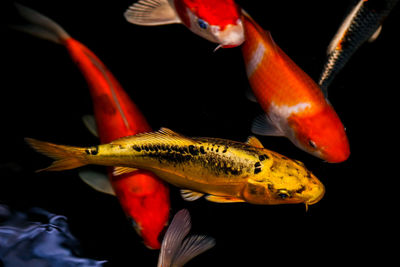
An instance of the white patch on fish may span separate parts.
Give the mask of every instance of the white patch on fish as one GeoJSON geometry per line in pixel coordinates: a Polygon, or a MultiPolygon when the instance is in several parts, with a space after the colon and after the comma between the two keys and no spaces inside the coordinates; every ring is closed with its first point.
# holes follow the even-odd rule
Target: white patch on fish
{"type": "Polygon", "coordinates": [[[261,43],[259,43],[257,47],[253,52],[250,57],[250,60],[247,62],[246,67],[246,72],[249,79],[251,76],[257,68],[258,66],[262,61],[264,57],[265,50],[266,50],[265,46],[261,43]]]}

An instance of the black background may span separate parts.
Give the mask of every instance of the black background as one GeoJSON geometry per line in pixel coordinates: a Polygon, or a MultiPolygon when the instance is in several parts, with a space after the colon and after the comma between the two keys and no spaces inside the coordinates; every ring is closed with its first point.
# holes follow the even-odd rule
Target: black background
{"type": "MultiPolygon", "coordinates": [[[[184,207],[189,209],[193,222],[193,232],[206,234],[216,238],[217,246],[191,261],[187,266],[264,266],[304,264],[318,266],[330,263],[357,263],[374,258],[383,261],[392,255],[389,249],[393,235],[391,214],[396,214],[396,204],[398,172],[398,107],[400,43],[398,35],[400,9],[397,5],[385,22],[381,35],[375,42],[361,47],[330,87],[329,98],[347,129],[352,154],[346,162],[338,164],[328,164],[297,149],[286,138],[270,137],[259,137],[265,147],[301,161],[325,184],[327,192],[323,199],[306,212],[304,205],[259,206],[247,204],[218,204],[205,201],[184,202],[179,195],[178,189],[171,187],[171,216],[184,207]]],[[[33,151],[22,141],[25,136],[58,143],[77,145],[92,145],[98,142],[85,128],[81,121],[82,115],[92,113],[91,99],[84,79],[65,49],[61,46],[1,27],[0,57],[2,65],[0,91],[1,158],[0,163],[0,201],[15,208],[41,207],[55,213],[67,216],[72,232],[81,242],[85,257],[109,261],[108,266],[156,266],[159,251],[148,250],[130,226],[115,198],[96,192],[80,181],[76,171],[35,174],[34,170],[47,166],[51,161],[33,151]]],[[[221,49],[214,53],[215,45],[195,35],[181,25],[142,27],[127,23],[122,14],[132,2],[128,0],[110,1],[33,1],[19,1],[54,19],[73,37],[89,47],[111,70],[154,128],[167,127],[188,136],[208,136],[244,141],[250,134],[251,121],[260,111],[259,107],[245,98],[248,85],[240,48],[221,49]]],[[[353,1],[243,1],[237,1],[264,28],[270,30],[275,41],[290,57],[314,79],[318,79],[325,57],[325,50],[353,1]]],[[[1,1],[1,22],[2,26],[16,19],[9,1],[1,1]]]]}

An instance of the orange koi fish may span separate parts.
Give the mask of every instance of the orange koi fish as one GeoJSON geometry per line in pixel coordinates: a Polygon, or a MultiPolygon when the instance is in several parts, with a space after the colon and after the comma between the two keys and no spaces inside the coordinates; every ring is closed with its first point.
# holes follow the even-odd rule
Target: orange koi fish
{"type": "MultiPolygon", "coordinates": [[[[16,27],[19,29],[38,37],[64,45],[83,74],[89,86],[94,108],[98,135],[102,144],[122,137],[150,131],[150,127],[137,107],[130,99],[117,80],[96,55],[81,43],[71,37],[55,22],[33,10],[21,5],[16,5],[19,12],[30,24],[16,27]]],[[[139,170],[119,176],[113,176],[113,168],[108,168],[108,176],[96,175],[92,172],[81,172],[80,175],[85,182],[102,192],[116,195],[124,211],[131,220],[135,229],[142,237],[146,246],[153,249],[159,249],[161,245],[158,238],[168,221],[170,205],[169,196],[169,189],[165,183],[160,180],[150,171],[139,170]]]]}
{"type": "Polygon", "coordinates": [[[244,33],[240,11],[234,0],[220,0],[216,1],[212,0],[140,0],[131,6],[125,13],[125,18],[130,22],[136,24],[149,26],[170,24],[175,23],[179,23],[183,24],[193,32],[202,37],[212,42],[220,44],[217,48],[222,47],[234,47],[243,43],[244,39],[244,33]]]}
{"type": "Polygon", "coordinates": [[[247,75],[254,94],[265,113],[254,121],[252,131],[257,134],[261,135],[284,136],[288,138],[299,148],[331,163],[345,161],[349,156],[350,152],[348,140],[343,126],[338,116],[316,83],[293,62],[274,42],[270,33],[261,28],[248,14],[244,12],[243,21],[246,39],[242,46],[242,52],[246,66],[247,75]]]}

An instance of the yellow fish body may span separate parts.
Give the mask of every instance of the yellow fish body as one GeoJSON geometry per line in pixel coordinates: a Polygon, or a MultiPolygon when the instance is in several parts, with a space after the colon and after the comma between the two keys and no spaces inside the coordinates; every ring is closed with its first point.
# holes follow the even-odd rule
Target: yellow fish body
{"type": "Polygon", "coordinates": [[[51,166],[42,170],[55,171],[70,169],[89,164],[109,166],[116,166],[113,173],[122,173],[130,171],[134,168],[146,169],[151,171],[164,180],[178,187],[188,189],[183,191],[183,196],[188,200],[194,200],[205,194],[207,200],[217,202],[246,202],[254,204],[269,204],[302,203],[309,205],[316,203],[322,198],[325,190],[323,185],[301,162],[289,159],[275,152],[265,149],[256,137],[250,137],[247,143],[242,143],[228,140],[213,138],[189,138],[162,127],[160,131],[135,135],[118,139],[110,143],[84,148],[58,145],[27,138],[26,140],[35,150],[56,160],[51,166]]]}

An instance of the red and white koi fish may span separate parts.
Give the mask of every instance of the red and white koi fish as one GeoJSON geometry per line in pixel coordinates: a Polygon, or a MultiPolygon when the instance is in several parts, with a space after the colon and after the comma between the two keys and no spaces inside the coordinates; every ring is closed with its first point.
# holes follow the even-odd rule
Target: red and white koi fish
{"type": "MultiPolygon", "coordinates": [[[[94,53],[81,43],[71,37],[57,23],[33,10],[21,5],[16,5],[19,12],[30,24],[16,27],[18,29],[39,37],[64,45],[83,74],[89,86],[93,103],[98,135],[102,144],[126,136],[151,131],[150,127],[137,107],[131,100],[113,75],[94,53]]],[[[108,176],[85,171],[81,171],[80,175],[84,181],[99,191],[115,195],[118,199],[123,209],[132,222],[135,229],[142,237],[146,246],[153,249],[159,249],[161,245],[158,239],[168,221],[170,205],[168,186],[149,171],[139,170],[119,176],[113,176],[113,168],[108,168],[108,176]]]]}
{"type": "Polygon", "coordinates": [[[140,0],[131,6],[125,13],[125,17],[129,22],[140,25],[145,25],[149,26],[170,24],[175,23],[182,23],[193,32],[202,37],[212,42],[220,44],[217,48],[222,47],[233,47],[238,46],[244,42],[244,32],[241,17],[240,9],[233,0],[140,0]]]}
{"type": "Polygon", "coordinates": [[[333,80],[336,75],[345,65],[354,53],[361,45],[367,41],[372,42],[379,36],[382,28],[382,23],[396,4],[397,4],[398,0],[359,0],[358,4],[353,7],[351,11],[346,17],[328,47],[327,52],[328,56],[322,72],[319,82],[318,82],[325,94],[327,94],[327,88],[333,80]]]}
{"type": "Polygon", "coordinates": [[[288,138],[297,146],[305,151],[329,162],[341,162],[347,159],[350,153],[349,145],[345,130],[337,114],[329,103],[316,83],[293,62],[274,42],[270,33],[261,28],[248,14],[244,12],[243,21],[246,39],[242,46],[242,52],[246,66],[247,75],[254,94],[265,113],[254,121],[252,128],[253,132],[261,135],[284,136],[288,138]]]}
{"type": "Polygon", "coordinates": [[[176,213],[168,229],[165,234],[162,244],[157,267],[183,266],[190,260],[200,254],[215,246],[215,240],[214,238],[202,235],[193,235],[187,236],[191,228],[191,221],[189,212],[185,209],[183,209],[176,213]]]}

